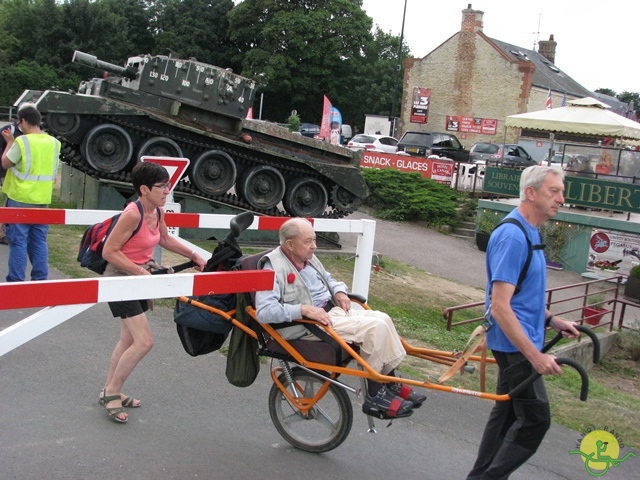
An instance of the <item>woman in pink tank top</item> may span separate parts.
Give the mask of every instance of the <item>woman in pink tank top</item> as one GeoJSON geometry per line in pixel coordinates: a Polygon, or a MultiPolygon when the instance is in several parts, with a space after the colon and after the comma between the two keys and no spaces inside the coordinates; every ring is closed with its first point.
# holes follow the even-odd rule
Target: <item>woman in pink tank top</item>
{"type": "MultiPolygon", "coordinates": [[[[158,245],[168,250],[186,257],[195,262],[197,270],[202,271],[206,262],[201,256],[191,250],[169,234],[164,219],[163,207],[170,192],[169,175],[165,168],[157,164],[146,162],[139,162],[132,171],[132,183],[139,197],[138,202],[130,203],[125,209],[104,246],[103,256],[108,262],[104,275],[109,276],[136,275],[150,275],[147,264],[152,258],[154,248],[158,245]],[[138,232],[133,234],[140,224],[138,232]]],[[[106,407],[107,412],[112,420],[119,423],[126,423],[129,417],[124,408],[135,408],[141,405],[140,401],[122,393],[123,385],[136,366],[152,348],[153,342],[151,331],[145,312],[149,309],[149,302],[145,300],[108,302],[114,317],[120,317],[120,337],[112,354],[107,378],[98,401],[106,407]]]]}

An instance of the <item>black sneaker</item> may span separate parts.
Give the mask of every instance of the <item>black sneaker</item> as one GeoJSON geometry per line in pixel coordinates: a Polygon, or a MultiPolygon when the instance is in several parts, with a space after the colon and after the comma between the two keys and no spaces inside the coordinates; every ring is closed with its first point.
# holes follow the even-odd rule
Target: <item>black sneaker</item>
{"type": "Polygon", "coordinates": [[[410,401],[413,404],[414,408],[419,408],[426,399],[426,395],[417,392],[413,390],[410,386],[397,383],[393,383],[388,386],[388,389],[392,391],[396,395],[402,398],[402,399],[410,401]]]}
{"type": "Polygon", "coordinates": [[[376,396],[372,397],[367,395],[362,408],[364,413],[382,419],[402,418],[410,416],[413,412],[412,410],[413,406],[412,402],[403,399],[397,396],[389,389],[384,386],[379,390],[376,396]]]}

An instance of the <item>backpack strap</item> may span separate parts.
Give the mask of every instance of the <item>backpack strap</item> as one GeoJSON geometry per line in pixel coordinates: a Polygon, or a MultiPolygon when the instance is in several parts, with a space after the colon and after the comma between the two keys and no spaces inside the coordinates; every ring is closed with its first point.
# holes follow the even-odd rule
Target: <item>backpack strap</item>
{"type": "Polygon", "coordinates": [[[522,284],[527,275],[528,271],[532,258],[533,250],[544,250],[545,246],[544,244],[539,244],[533,245],[528,237],[525,229],[521,222],[514,218],[510,217],[502,220],[496,227],[497,228],[505,224],[513,224],[519,227],[523,234],[527,242],[528,247],[528,251],[527,258],[519,276],[517,284],[515,290],[514,295],[518,294],[522,288],[522,284]]]}

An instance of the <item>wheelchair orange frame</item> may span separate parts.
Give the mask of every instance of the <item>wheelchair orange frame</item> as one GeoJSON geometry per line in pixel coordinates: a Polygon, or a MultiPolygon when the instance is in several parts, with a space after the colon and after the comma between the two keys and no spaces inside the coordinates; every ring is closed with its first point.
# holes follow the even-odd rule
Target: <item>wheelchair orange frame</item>
{"type": "MultiPolygon", "coordinates": [[[[280,361],[280,366],[270,368],[273,384],[270,396],[270,412],[276,428],[287,441],[299,449],[316,453],[331,450],[341,444],[347,437],[351,427],[353,414],[351,404],[344,390],[360,395],[356,389],[338,380],[341,374],[361,379],[362,391],[366,391],[366,379],[381,383],[397,382],[405,385],[499,401],[508,401],[539,376],[536,372],[507,394],[495,394],[449,386],[427,380],[422,381],[408,378],[383,375],[372,369],[353,346],[344,341],[330,327],[322,326],[315,321],[300,319],[295,322],[316,325],[327,333],[331,338],[347,355],[344,363],[336,364],[319,362],[307,356],[291,343],[319,343],[315,340],[285,340],[271,324],[259,324],[253,306],[247,307],[247,312],[259,327],[257,331],[234,318],[236,310],[226,312],[185,297],[179,297],[180,301],[187,302],[218,315],[258,341],[260,347],[260,355],[274,358],[280,361]],[[317,442],[306,433],[298,433],[293,430],[293,423],[313,419],[329,424],[329,434],[317,442]],[[335,420],[318,405],[328,392],[337,387],[344,393],[332,392],[341,411],[334,414],[340,420],[335,420]],[[290,415],[278,414],[278,398],[283,399],[294,410],[290,415]],[[281,350],[278,354],[266,348],[266,343],[274,340],[281,350]],[[317,376],[319,386],[309,386],[314,380],[308,375],[317,376]],[[293,377],[305,378],[305,382],[293,381],[293,377]],[[356,369],[347,365],[352,361],[356,362],[356,369]],[[350,405],[345,405],[345,396],[350,405]]],[[[464,369],[469,361],[479,362],[483,385],[486,363],[496,363],[493,358],[487,357],[484,344],[471,346],[472,351],[460,352],[450,352],[413,346],[401,339],[407,355],[450,366],[450,373],[464,369]],[[474,355],[478,349],[482,351],[480,355],[474,355]]],[[[574,360],[557,358],[558,363],[572,366],[579,372],[582,380],[581,399],[586,400],[588,389],[588,376],[582,367],[574,360]]],[[[594,343],[594,363],[599,359],[599,349],[597,337],[587,328],[581,326],[580,330],[588,334],[594,343]]],[[[371,309],[363,300],[352,298],[352,302],[364,309],[371,309]]],[[[373,418],[367,415],[370,431],[375,431],[373,418]]],[[[559,334],[550,344],[554,344],[561,338],[559,334]]],[[[384,420],[390,417],[381,416],[384,420]]]]}

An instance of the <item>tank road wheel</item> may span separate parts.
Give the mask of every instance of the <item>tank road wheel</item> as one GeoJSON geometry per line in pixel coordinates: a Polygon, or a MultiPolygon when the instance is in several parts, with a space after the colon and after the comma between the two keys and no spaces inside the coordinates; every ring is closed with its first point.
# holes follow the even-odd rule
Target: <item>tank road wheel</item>
{"type": "MultiPolygon", "coordinates": [[[[269,412],[274,425],[283,438],[293,446],[306,452],[319,453],[329,451],[341,445],[348,435],[352,427],[353,415],[352,405],[345,390],[331,382],[325,395],[309,410],[308,416],[291,404],[274,383],[271,388],[269,396],[269,412]]],[[[298,397],[309,399],[316,395],[324,383],[322,379],[299,368],[293,368],[292,373],[292,382],[288,381],[284,372],[279,376],[279,380],[294,397],[294,387],[298,397]]]]}
{"type": "Polygon", "coordinates": [[[83,150],[86,160],[92,168],[100,172],[107,173],[113,173],[118,172],[126,167],[130,160],[133,152],[133,146],[132,141],[129,135],[124,129],[119,126],[111,124],[101,124],[90,130],[83,141],[83,150]]]}
{"type": "Polygon", "coordinates": [[[350,213],[356,210],[361,203],[361,199],[357,197],[342,187],[337,185],[332,189],[331,196],[331,200],[330,204],[335,208],[341,212],[350,213]]]}
{"type": "Polygon", "coordinates": [[[245,172],[240,182],[240,193],[251,206],[257,209],[269,209],[275,207],[282,199],[284,194],[285,188],[284,178],[280,172],[274,168],[269,166],[254,166],[245,172]]]}
{"type": "Polygon", "coordinates": [[[76,132],[80,124],[80,118],[78,114],[60,113],[52,113],[47,115],[46,120],[48,130],[54,134],[63,136],[72,134],[76,132]]]}
{"type": "Polygon", "coordinates": [[[235,182],[237,173],[235,164],[231,156],[224,152],[212,150],[202,153],[195,161],[190,176],[192,183],[201,191],[210,195],[215,196],[223,194],[231,188],[235,182]]]}
{"type": "Polygon", "coordinates": [[[327,206],[328,196],[326,189],[321,182],[316,179],[310,178],[297,178],[288,187],[283,202],[284,208],[291,216],[302,217],[318,217],[324,212],[327,206]]]}
{"type": "Polygon", "coordinates": [[[138,151],[137,162],[143,156],[177,157],[183,157],[183,152],[179,145],[174,141],[168,138],[159,136],[150,138],[143,142],[138,151]]]}

